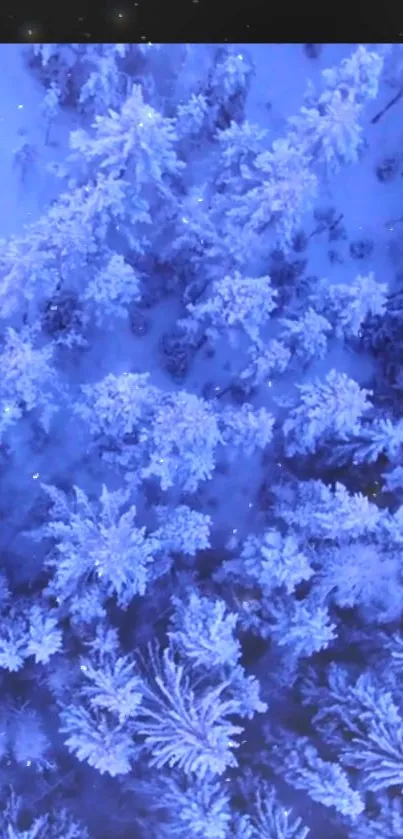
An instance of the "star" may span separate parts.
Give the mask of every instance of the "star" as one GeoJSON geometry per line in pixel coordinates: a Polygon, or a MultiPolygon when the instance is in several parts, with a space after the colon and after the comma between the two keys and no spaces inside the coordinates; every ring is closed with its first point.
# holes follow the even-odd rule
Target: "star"
{"type": "Polygon", "coordinates": [[[44,32],[40,24],[32,22],[28,22],[22,26],[20,30],[20,34],[22,39],[33,42],[38,41],[42,41],[44,37],[44,32]]]}
{"type": "Polygon", "coordinates": [[[125,26],[131,22],[134,18],[134,11],[123,5],[111,9],[108,15],[109,19],[116,25],[121,26],[125,26]]]}

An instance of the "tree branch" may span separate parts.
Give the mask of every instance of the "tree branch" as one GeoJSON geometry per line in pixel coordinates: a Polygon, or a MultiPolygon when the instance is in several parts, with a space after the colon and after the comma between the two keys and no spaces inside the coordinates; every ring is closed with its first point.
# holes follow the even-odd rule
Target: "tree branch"
{"type": "Polygon", "coordinates": [[[388,104],[371,119],[371,124],[375,124],[380,121],[380,120],[388,110],[392,107],[402,98],[403,94],[403,86],[398,92],[388,103],[388,104]]]}

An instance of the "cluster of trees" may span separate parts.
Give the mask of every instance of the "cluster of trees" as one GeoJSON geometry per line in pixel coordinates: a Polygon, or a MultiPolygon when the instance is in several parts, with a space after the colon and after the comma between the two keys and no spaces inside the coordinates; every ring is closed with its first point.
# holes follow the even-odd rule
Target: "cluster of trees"
{"type": "MultiPolygon", "coordinates": [[[[403,313],[384,282],[346,267],[344,283],[302,281],[291,255],[304,215],[314,204],[322,179],[360,158],[365,104],[377,95],[385,58],[379,52],[359,45],[340,65],[324,72],[321,91],[309,87],[299,114],[288,121],[286,136],[271,143],[267,132],[243,117],[254,66],[237,48],[217,49],[187,99],[166,90],[164,49],[136,45],[44,45],[31,47],[30,64],[46,88],[44,110],[51,128],[60,108],[75,107],[84,126],[72,132],[66,164],[52,169],[61,181],[60,195],[23,234],[0,242],[0,316],[4,327],[0,351],[0,428],[5,486],[28,428],[42,452],[62,451],[64,424],[89,484],[50,468],[37,487],[35,512],[19,526],[31,553],[40,556],[28,582],[14,579],[5,555],[0,583],[0,710],[1,832],[16,839],[77,839],[130,834],[218,839],[304,839],[323,835],[353,839],[394,839],[403,832],[403,695],[402,691],[403,541],[403,426],[394,361],[403,338],[403,313]],[[156,299],[169,307],[175,294],[179,315],[169,350],[185,377],[179,386],[156,386],[152,369],[132,369],[129,350],[106,375],[84,375],[94,346],[101,355],[144,302],[153,309],[152,282],[163,267],[170,277],[156,299]],[[237,536],[237,508],[225,526],[226,545],[204,490],[226,475],[228,493],[243,470],[249,469],[250,507],[259,506],[251,532],[237,536]],[[206,395],[187,389],[183,355],[191,366],[204,346],[213,361],[230,350],[236,372],[206,395]],[[357,352],[371,353],[376,374],[366,388],[334,367],[319,376],[314,365],[338,342],[357,352]],[[97,783],[105,804],[95,828],[73,788],[76,778],[86,792],[97,783]],[[271,250],[276,271],[268,270],[267,255],[271,250]],[[264,485],[258,489],[258,466],[264,470],[264,485]]],[[[187,70],[193,48],[185,46],[169,57],[172,77],[187,70]]]]}

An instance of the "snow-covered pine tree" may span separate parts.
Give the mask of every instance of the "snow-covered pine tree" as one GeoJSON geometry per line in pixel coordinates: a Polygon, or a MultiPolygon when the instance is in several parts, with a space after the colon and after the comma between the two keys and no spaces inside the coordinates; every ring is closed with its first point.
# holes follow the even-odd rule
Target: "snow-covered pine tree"
{"type": "Polygon", "coordinates": [[[224,443],[227,447],[228,455],[230,460],[236,459],[240,452],[249,457],[257,450],[264,450],[272,440],[273,435],[274,417],[263,407],[255,409],[249,403],[244,403],[241,408],[234,408],[226,405],[219,415],[219,423],[224,443]]]}
{"type": "Polygon", "coordinates": [[[330,540],[343,544],[354,539],[365,538],[385,527],[388,520],[387,514],[360,492],[351,493],[343,483],[337,481],[332,487],[319,480],[299,481],[292,492],[284,498],[283,487],[273,488],[278,500],[275,508],[277,516],[289,526],[294,527],[303,544],[311,539],[330,540]]]}
{"type": "Polygon", "coordinates": [[[61,725],[60,730],[65,736],[65,743],[69,751],[77,757],[80,762],[84,761],[96,769],[102,774],[106,773],[113,777],[131,772],[133,760],[138,756],[131,729],[120,724],[104,711],[95,711],[89,710],[82,704],[76,703],[63,707],[60,713],[61,725]]]}
{"type": "Polygon", "coordinates": [[[231,194],[243,194],[248,185],[248,179],[243,179],[243,174],[247,173],[252,170],[257,156],[268,148],[269,132],[246,120],[241,123],[232,122],[229,127],[217,133],[217,140],[219,144],[219,157],[217,167],[217,189],[229,190],[231,194]]]}
{"type": "Polygon", "coordinates": [[[108,712],[118,718],[119,724],[123,726],[125,722],[136,716],[141,705],[142,699],[142,681],[134,662],[129,656],[119,656],[117,651],[100,650],[91,656],[82,658],[80,666],[84,681],[80,691],[81,698],[85,700],[94,711],[108,712]]]}
{"type": "Polygon", "coordinates": [[[315,452],[319,446],[331,440],[347,440],[360,432],[360,420],[371,407],[368,398],[372,391],[360,388],[356,381],[332,368],[323,381],[316,380],[308,384],[296,385],[301,397],[299,403],[290,413],[283,424],[283,430],[286,441],[285,448],[287,456],[291,457],[296,454],[309,454],[315,452]]]}
{"type": "Polygon", "coordinates": [[[215,465],[217,447],[224,442],[219,426],[218,419],[211,405],[205,400],[184,391],[165,395],[157,409],[152,421],[147,427],[143,427],[140,439],[146,445],[148,454],[148,463],[143,470],[142,474],[144,478],[154,476],[159,480],[163,491],[172,486],[177,485],[187,492],[195,492],[200,482],[211,478],[215,465]]]}
{"type": "Polygon", "coordinates": [[[228,767],[238,766],[233,749],[239,746],[236,737],[243,732],[243,727],[229,720],[237,714],[238,704],[235,698],[225,698],[227,683],[222,682],[215,686],[202,686],[193,683],[191,677],[183,665],[175,663],[174,657],[168,647],[162,654],[154,653],[151,659],[151,673],[145,692],[139,722],[135,724],[137,732],[144,740],[145,745],[150,754],[150,764],[158,768],[176,767],[189,776],[194,774],[202,781],[206,776],[222,775],[228,767]]]}
{"type": "Polygon", "coordinates": [[[185,505],[178,505],[173,510],[170,506],[158,505],[154,508],[160,526],[153,533],[153,537],[158,543],[162,552],[174,553],[194,557],[198,551],[204,550],[210,547],[210,534],[212,526],[212,519],[210,515],[192,509],[185,505]]]}
{"type": "Polygon", "coordinates": [[[160,198],[169,195],[167,178],[179,175],[185,165],[178,159],[175,150],[176,134],[173,120],[161,115],[150,105],[144,101],[140,86],[135,85],[118,111],[110,109],[108,114],[95,116],[92,135],[81,129],[71,132],[70,139],[73,160],[84,161],[89,177],[100,169],[105,175],[124,177],[138,192],[145,187],[149,192],[152,186],[160,198]]]}
{"type": "Polygon", "coordinates": [[[140,426],[149,422],[154,412],[158,409],[161,393],[157,388],[150,384],[150,373],[130,373],[124,372],[119,375],[110,373],[98,382],[94,384],[86,384],[81,387],[83,399],[78,401],[74,407],[74,412],[86,422],[93,436],[106,435],[120,442],[128,435],[133,434],[140,426]]]}
{"type": "Polygon", "coordinates": [[[207,669],[221,668],[228,664],[233,667],[238,663],[241,652],[239,640],[235,637],[234,632],[237,622],[236,614],[229,612],[224,601],[200,596],[195,591],[191,591],[186,601],[176,597],[172,598],[175,610],[169,633],[170,641],[174,648],[180,651],[181,655],[193,663],[207,669]]]}
{"type": "Polygon", "coordinates": [[[314,297],[316,307],[332,325],[337,337],[346,338],[359,338],[361,331],[361,327],[368,316],[382,316],[386,309],[388,287],[386,283],[379,283],[375,280],[374,273],[370,271],[369,275],[357,275],[351,283],[331,284],[325,279],[316,286],[314,297]]]}
{"type": "Polygon", "coordinates": [[[247,354],[249,358],[249,362],[240,374],[240,380],[251,387],[265,385],[271,387],[274,378],[286,371],[291,360],[291,351],[285,344],[275,339],[271,339],[263,346],[252,344],[248,349],[247,354]]]}
{"type": "Polygon", "coordinates": [[[306,839],[309,833],[309,828],[303,824],[302,818],[296,816],[292,810],[282,804],[277,795],[275,788],[266,782],[260,782],[253,792],[253,808],[247,813],[245,828],[245,838],[258,839],[268,836],[272,839],[306,839]]]}
{"type": "Polygon", "coordinates": [[[93,315],[97,325],[112,328],[116,328],[115,318],[127,317],[129,304],[139,301],[141,295],[139,278],[133,269],[120,254],[113,253],[105,264],[93,277],[86,286],[83,296],[89,310],[93,315]]]}
{"type": "Polygon", "coordinates": [[[322,76],[324,84],[323,92],[317,95],[310,85],[306,94],[306,102],[300,110],[299,114],[289,120],[293,142],[314,167],[321,163],[334,172],[344,163],[356,162],[363,143],[363,129],[361,124],[364,101],[376,97],[384,58],[377,52],[369,50],[365,47],[359,46],[349,59],[344,59],[340,65],[323,71],[322,76]]]}
{"type": "Polygon", "coordinates": [[[146,528],[135,526],[136,508],[133,504],[124,512],[128,499],[128,493],[123,491],[110,492],[104,484],[98,503],[93,504],[82,489],[74,487],[75,502],[70,505],[62,492],[54,487],[42,485],[54,505],[54,519],[32,534],[37,539],[49,537],[54,541],[54,548],[48,559],[48,567],[54,570],[49,589],[61,601],[68,601],[77,594],[82,586],[95,581],[104,597],[115,596],[122,607],[126,607],[135,596],[145,594],[150,566],[154,560],[154,541],[147,536],[146,528]]]}
{"type": "Polygon", "coordinates": [[[175,775],[171,773],[163,782],[161,786],[161,796],[156,806],[164,810],[168,808],[171,818],[164,824],[163,831],[166,836],[179,836],[185,839],[189,834],[200,839],[225,839],[230,826],[231,818],[231,805],[229,793],[225,785],[220,779],[207,775],[202,780],[195,775],[190,778],[185,778],[179,774],[175,775]]]}
{"type": "Polygon", "coordinates": [[[4,835],[13,839],[58,839],[61,835],[68,839],[90,839],[89,834],[84,825],[75,820],[72,813],[65,808],[54,808],[45,813],[40,814],[40,810],[36,816],[32,811],[29,795],[25,800],[22,795],[18,795],[11,786],[3,797],[0,821],[0,828],[4,835]]]}
{"type": "Polygon", "coordinates": [[[309,162],[302,150],[293,143],[292,136],[288,136],[274,141],[271,149],[258,154],[250,171],[243,168],[242,173],[248,184],[248,189],[240,195],[229,193],[225,196],[225,202],[218,196],[216,204],[218,219],[226,208],[226,214],[222,222],[223,234],[231,239],[234,252],[243,260],[252,252],[261,253],[262,243],[267,240],[265,234],[272,231],[274,242],[284,249],[290,246],[293,236],[300,225],[303,214],[309,209],[318,190],[318,180],[309,167],[309,162]]]}
{"type": "Polygon", "coordinates": [[[36,330],[25,328],[18,332],[10,326],[6,331],[5,339],[0,357],[0,372],[1,380],[0,391],[1,407],[2,413],[16,418],[26,412],[35,412],[44,429],[48,431],[53,414],[59,409],[60,397],[63,393],[54,369],[51,365],[53,354],[53,348],[49,345],[35,347],[36,330]]]}
{"type": "Polygon", "coordinates": [[[292,788],[305,790],[312,799],[326,807],[334,807],[339,812],[353,821],[364,811],[364,803],[359,793],[352,788],[347,775],[343,769],[336,763],[322,759],[307,737],[290,736],[284,732],[282,737],[277,730],[275,735],[268,731],[267,738],[270,748],[270,761],[276,773],[281,774],[292,788]]]}
{"type": "Polygon", "coordinates": [[[331,330],[331,325],[328,320],[312,308],[308,308],[299,318],[282,318],[279,322],[282,328],[280,335],[281,342],[290,352],[293,358],[297,358],[307,367],[312,360],[324,358],[326,354],[328,345],[328,335],[331,330]]]}
{"type": "MultiPolygon", "coordinates": [[[[276,307],[276,291],[272,288],[269,276],[253,278],[243,277],[239,271],[213,282],[207,299],[194,304],[190,303],[187,307],[191,320],[196,322],[201,333],[207,335],[210,340],[214,342],[223,335],[235,344],[240,332],[246,335],[249,340],[254,343],[260,343],[260,330],[268,321],[271,313],[276,307]]],[[[193,333],[196,327],[191,324],[190,328],[193,333]]],[[[187,320],[181,322],[186,326],[187,320]]]]}

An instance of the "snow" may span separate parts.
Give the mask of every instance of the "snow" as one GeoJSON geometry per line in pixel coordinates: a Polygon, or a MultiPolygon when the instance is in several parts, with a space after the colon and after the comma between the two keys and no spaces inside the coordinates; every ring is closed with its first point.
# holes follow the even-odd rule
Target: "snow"
{"type": "MultiPolygon", "coordinates": [[[[71,409],[82,384],[94,384],[109,374],[150,373],[150,382],[165,395],[184,390],[199,397],[217,396],[216,406],[233,405],[228,394],[219,395],[245,369],[249,342],[258,341],[257,330],[247,330],[236,345],[224,334],[198,350],[183,381],[174,380],[161,364],[160,340],[187,313],[180,295],[170,292],[141,312],[147,323],[146,333],[134,335],[127,319],[111,318],[105,330],[101,319],[89,327],[89,348],[71,353],[60,351],[57,357],[59,379],[69,392],[52,424],[49,436],[26,416],[15,426],[12,436],[12,457],[3,446],[0,547],[5,554],[4,565],[15,585],[34,584],[41,572],[47,545],[33,545],[26,532],[44,521],[46,515],[40,483],[66,488],[76,485],[92,500],[99,497],[102,482],[112,491],[119,489],[119,477],[107,462],[93,457],[90,433],[71,409]]],[[[320,179],[321,187],[315,208],[334,208],[335,217],[340,217],[345,237],[330,240],[328,231],[314,232],[319,225],[311,210],[304,215],[301,226],[309,238],[308,248],[301,253],[289,251],[287,259],[307,259],[304,275],[333,283],[353,284],[354,277],[371,273],[392,292],[400,283],[403,163],[394,181],[380,182],[375,169],[386,157],[400,156],[403,97],[375,124],[370,121],[388,102],[394,93],[384,84],[376,100],[365,107],[364,121],[365,146],[358,162],[320,179]],[[373,249],[361,259],[353,259],[349,245],[364,238],[373,242],[373,249]],[[328,253],[336,250],[337,260],[328,253]]],[[[49,172],[49,164],[67,160],[70,131],[87,126],[85,118],[68,108],[61,109],[47,145],[44,121],[39,118],[45,90],[26,63],[23,46],[0,45],[0,75],[7,80],[0,94],[0,141],[3,147],[0,162],[0,238],[12,237],[39,218],[66,185],[49,172]],[[25,172],[14,161],[15,150],[25,141],[34,149],[34,160],[25,172]]],[[[160,498],[169,520],[169,505],[184,504],[212,518],[210,539],[212,564],[227,551],[236,553],[249,534],[261,532],[272,512],[267,498],[285,466],[279,454],[268,446],[267,450],[240,454],[234,461],[222,447],[213,476],[195,481],[196,492],[183,491],[166,481],[167,492],[160,498]]],[[[270,141],[283,137],[287,130],[289,118],[298,113],[308,82],[320,87],[322,70],[338,64],[355,49],[351,44],[325,44],[318,59],[310,59],[300,44],[237,44],[238,55],[255,65],[244,117],[269,131],[270,141]]],[[[298,399],[298,386],[325,379],[330,369],[347,375],[361,386],[370,388],[377,370],[373,358],[332,335],[324,358],[316,358],[306,367],[295,358],[283,374],[252,392],[248,400],[254,409],[266,408],[281,431],[289,407],[298,399]]],[[[172,45],[154,58],[160,105],[184,102],[201,79],[215,51],[215,45],[172,45]]],[[[196,148],[189,183],[208,199],[212,187],[207,178],[216,154],[215,148],[196,148]]],[[[140,524],[153,522],[152,504],[144,497],[135,500],[140,524]]],[[[278,336],[279,326],[274,318],[262,331],[263,343],[278,336]]],[[[324,813],[316,814],[316,805],[309,804],[307,820],[317,830],[324,813]]],[[[259,276],[269,274],[270,246],[260,260],[267,263],[259,276]]],[[[298,792],[291,800],[302,810],[305,800],[298,792]]],[[[373,546],[360,560],[364,563],[377,555],[373,546]]],[[[94,785],[91,773],[84,783],[87,790],[94,785]]],[[[200,567],[210,558],[201,551],[200,567]]],[[[262,675],[262,660],[256,671],[262,675]]],[[[162,251],[170,242],[161,241],[162,251]]]]}
{"type": "MultiPolygon", "coordinates": [[[[374,172],[376,163],[395,147],[390,136],[390,128],[403,112],[403,99],[375,125],[369,124],[370,116],[382,106],[382,97],[368,109],[366,137],[368,146],[360,163],[349,167],[348,178],[344,169],[330,179],[317,204],[335,207],[337,216],[342,213],[347,239],[333,244],[343,261],[339,264],[329,263],[325,233],[313,236],[307,253],[308,261],[306,273],[335,282],[352,280],[358,271],[373,270],[377,278],[393,287],[394,269],[391,257],[391,242],[396,231],[387,226],[387,221],[400,216],[400,192],[395,183],[379,183],[374,172]],[[349,258],[348,242],[366,235],[375,241],[375,248],[369,259],[355,263],[349,258]]],[[[4,187],[0,195],[0,235],[7,236],[20,231],[23,226],[38,217],[60,189],[60,184],[46,172],[47,163],[64,160],[67,153],[68,133],[78,125],[77,115],[63,111],[55,133],[55,144],[45,147],[43,127],[38,117],[44,90],[23,62],[23,46],[3,45],[0,51],[0,68],[10,81],[3,89],[0,122],[3,146],[0,173],[4,187]],[[19,173],[12,165],[12,157],[21,129],[25,129],[29,141],[37,150],[38,157],[25,185],[21,185],[19,173]]],[[[239,44],[239,54],[254,61],[255,70],[245,116],[269,129],[273,139],[281,136],[291,115],[297,112],[308,81],[319,86],[322,69],[337,63],[351,53],[351,44],[324,45],[319,58],[310,60],[300,44],[239,44]]],[[[124,322],[108,340],[104,341],[102,330],[94,331],[93,350],[80,356],[68,370],[69,385],[75,388],[75,382],[98,380],[108,373],[122,371],[151,372],[153,383],[164,389],[176,390],[180,388],[159,365],[158,343],[161,335],[174,325],[179,312],[176,300],[170,297],[153,308],[149,333],[140,339],[134,337],[124,322]]],[[[275,391],[266,388],[252,403],[276,413],[278,409],[276,397],[287,398],[296,382],[304,382],[334,367],[364,384],[370,379],[372,371],[370,358],[352,352],[336,340],[332,340],[326,358],[315,363],[307,373],[287,372],[275,391]]],[[[240,463],[205,487],[210,504],[216,507],[215,528],[231,530],[232,520],[236,520],[239,529],[251,525],[251,507],[242,501],[248,491],[248,480],[240,463]]],[[[187,389],[200,395],[206,382],[211,380],[215,386],[225,387],[232,375],[240,369],[236,351],[224,343],[212,354],[207,350],[199,352],[191,368],[185,385],[187,389]]],[[[64,441],[63,433],[68,429],[71,435],[71,421],[66,425],[62,411],[60,429],[56,432],[59,472],[64,472],[63,461],[79,462],[83,450],[71,446],[71,437],[64,441]]],[[[212,49],[211,45],[193,54],[187,82],[196,78],[212,49]]],[[[53,471],[39,463],[37,454],[30,474],[38,472],[46,482],[53,471]]],[[[257,486],[262,475],[258,456],[253,458],[257,486]]],[[[304,227],[310,233],[316,224],[309,213],[304,227]]],[[[181,53],[171,48],[171,64],[175,65],[181,53]]],[[[202,185],[204,178],[202,160],[198,174],[202,185]]]]}
{"type": "MultiPolygon", "coordinates": [[[[6,185],[0,196],[0,235],[8,236],[39,216],[60,189],[60,185],[46,170],[46,165],[56,160],[61,163],[67,154],[69,131],[79,125],[77,115],[63,111],[54,134],[55,144],[45,147],[43,127],[38,117],[44,90],[24,64],[22,46],[4,44],[0,51],[0,68],[6,69],[11,83],[5,86],[1,106],[3,137],[7,140],[1,162],[2,183],[6,185]],[[25,186],[21,186],[19,174],[12,166],[12,155],[21,129],[26,130],[28,140],[37,148],[38,158],[25,186]]],[[[398,217],[400,195],[396,185],[379,183],[374,173],[375,164],[391,147],[387,127],[403,107],[403,100],[375,126],[369,126],[366,135],[369,145],[360,164],[350,167],[347,179],[343,170],[330,181],[323,192],[323,205],[335,207],[337,214],[342,214],[348,240],[334,243],[344,262],[339,265],[329,263],[325,245],[326,233],[314,236],[308,251],[307,273],[328,278],[329,282],[348,281],[347,271],[352,280],[356,272],[370,269],[384,282],[393,283],[393,268],[390,257],[390,231],[385,224],[388,219],[398,217]],[[347,246],[349,240],[366,235],[376,240],[375,252],[369,260],[354,264],[349,258],[347,246]]],[[[318,60],[309,59],[300,44],[239,44],[239,54],[254,61],[255,73],[247,102],[246,117],[269,129],[273,140],[282,135],[288,118],[298,111],[308,81],[319,85],[322,69],[337,63],[351,53],[351,45],[325,45],[318,60]]],[[[162,389],[177,390],[181,387],[159,365],[158,343],[162,334],[172,328],[179,313],[177,301],[169,298],[153,308],[149,333],[141,338],[134,338],[127,324],[122,322],[111,338],[104,342],[102,330],[94,330],[92,351],[79,356],[67,370],[69,385],[75,390],[75,382],[97,381],[109,372],[151,372],[153,383],[162,389]]],[[[215,507],[214,529],[231,534],[233,521],[241,533],[253,525],[253,508],[247,499],[250,492],[249,475],[254,472],[257,487],[265,475],[260,456],[254,455],[252,459],[227,466],[227,475],[219,475],[203,489],[209,504],[215,507]]],[[[252,402],[258,407],[263,406],[276,415],[278,408],[276,396],[286,400],[296,382],[304,382],[335,367],[363,384],[371,377],[371,360],[365,356],[358,356],[333,339],[326,358],[315,363],[307,373],[287,372],[275,391],[266,388],[252,402]]],[[[206,381],[223,388],[240,368],[236,351],[224,343],[214,351],[213,359],[209,350],[198,352],[185,384],[186,389],[201,395],[206,381]]],[[[82,456],[80,439],[75,432],[76,450],[71,446],[73,423],[66,424],[64,411],[60,416],[61,423],[54,442],[59,474],[79,463],[82,456]],[[63,439],[68,428],[69,438],[63,439]]],[[[201,74],[201,69],[212,49],[211,45],[192,55],[192,66],[186,79],[187,86],[201,74]]],[[[53,471],[40,462],[37,455],[31,473],[39,472],[43,481],[48,482],[53,471]]],[[[316,225],[310,214],[304,226],[308,231],[315,229],[316,225]]],[[[203,158],[196,170],[202,185],[204,179],[203,158]]],[[[171,48],[171,63],[174,67],[181,53],[171,48]]]]}
{"type": "Polygon", "coordinates": [[[75,123],[71,115],[63,115],[59,120],[52,144],[46,147],[44,143],[45,132],[43,122],[39,116],[44,94],[43,88],[27,69],[23,56],[24,47],[16,44],[2,44],[0,51],[0,70],[2,79],[7,81],[2,87],[0,106],[0,139],[2,151],[0,162],[0,175],[2,187],[0,195],[0,235],[4,237],[21,232],[24,226],[33,222],[56,195],[59,186],[45,168],[50,162],[63,160],[66,154],[69,132],[75,123]],[[27,175],[26,182],[22,183],[20,170],[13,162],[14,151],[20,146],[22,140],[32,145],[35,154],[34,163],[27,175]]]}

